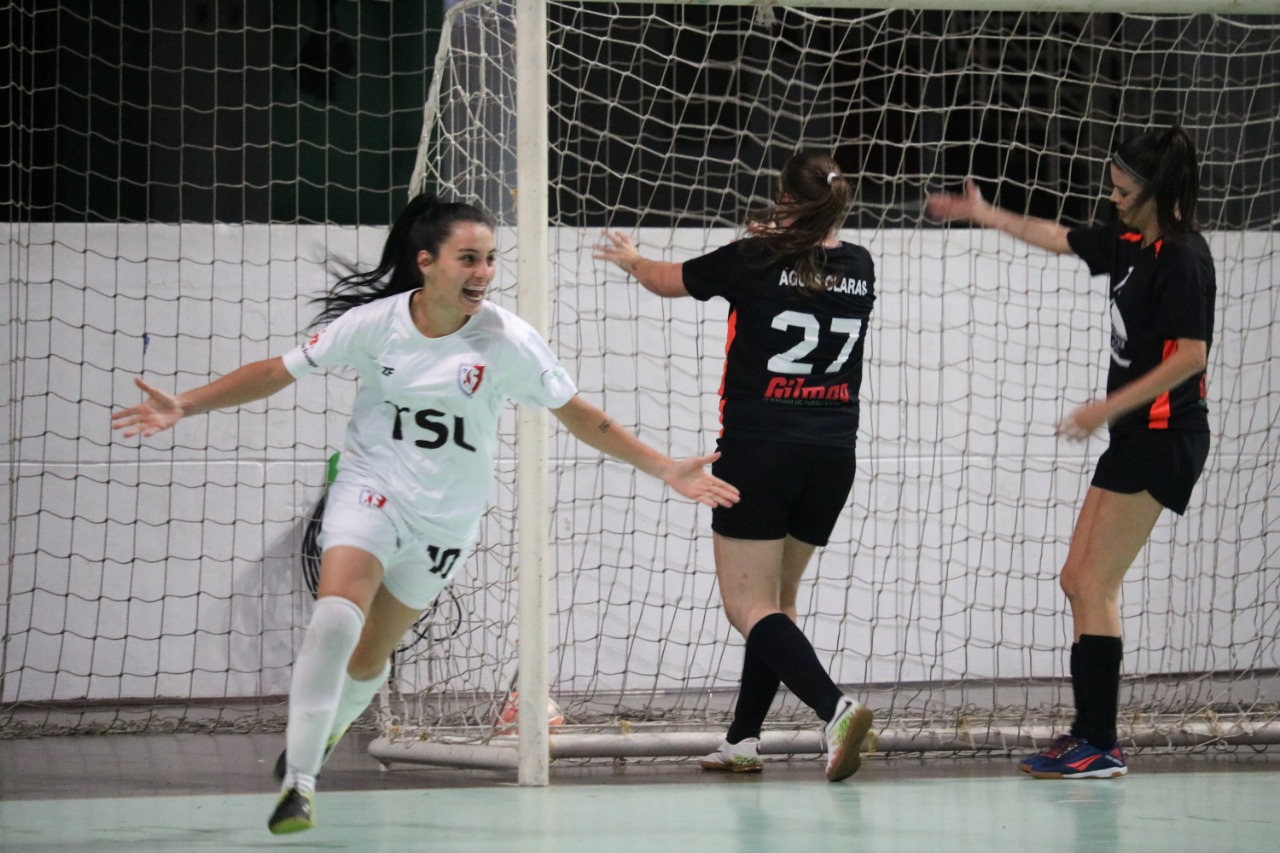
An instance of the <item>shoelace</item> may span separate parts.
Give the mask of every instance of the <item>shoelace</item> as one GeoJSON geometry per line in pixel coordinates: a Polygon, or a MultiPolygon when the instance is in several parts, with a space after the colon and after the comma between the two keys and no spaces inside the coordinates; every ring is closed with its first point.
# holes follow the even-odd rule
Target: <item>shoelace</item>
{"type": "Polygon", "coordinates": [[[1078,743],[1077,739],[1069,735],[1061,735],[1050,746],[1046,748],[1042,754],[1047,757],[1056,759],[1073,749],[1078,743]]]}

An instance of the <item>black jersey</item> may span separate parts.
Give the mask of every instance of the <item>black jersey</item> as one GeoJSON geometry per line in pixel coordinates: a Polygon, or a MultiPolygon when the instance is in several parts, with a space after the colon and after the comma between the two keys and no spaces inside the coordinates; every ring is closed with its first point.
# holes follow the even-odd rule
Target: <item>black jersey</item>
{"type": "MultiPolygon", "coordinates": [[[[1110,274],[1111,358],[1107,384],[1108,394],[1151,371],[1175,351],[1177,338],[1204,340],[1207,347],[1212,344],[1216,283],[1214,266],[1206,240],[1198,233],[1160,239],[1143,248],[1141,234],[1104,225],[1071,230],[1067,238],[1073,251],[1087,263],[1092,275],[1110,274]]],[[[1208,431],[1205,372],[1201,372],[1140,408],[1121,417],[1111,425],[1111,432],[1133,429],[1178,429],[1208,431]]]]}
{"type": "Polygon", "coordinates": [[[726,355],[721,388],[721,421],[725,437],[759,438],[805,444],[852,446],[856,440],[865,337],[875,296],[874,262],[864,247],[846,243],[827,250],[823,271],[828,280],[825,291],[809,291],[785,263],[761,266],[746,257],[751,239],[731,244],[683,264],[683,284],[691,296],[703,301],[719,295],[730,303],[726,355]]]}

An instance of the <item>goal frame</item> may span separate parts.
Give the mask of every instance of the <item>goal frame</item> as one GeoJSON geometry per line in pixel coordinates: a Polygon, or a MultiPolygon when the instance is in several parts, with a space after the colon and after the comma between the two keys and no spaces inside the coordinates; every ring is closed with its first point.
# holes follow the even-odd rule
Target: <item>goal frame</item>
{"type": "MultiPolygon", "coordinates": [[[[516,428],[518,516],[519,706],[520,734],[502,746],[423,740],[401,745],[381,736],[370,745],[369,753],[384,764],[403,762],[510,770],[516,769],[520,786],[546,786],[552,758],[686,756],[714,750],[720,734],[681,732],[651,734],[581,735],[549,733],[548,610],[550,509],[543,499],[549,488],[547,420],[545,410],[521,406],[516,428]]],[[[545,337],[548,331],[549,165],[547,55],[548,17],[544,0],[513,0],[520,35],[515,44],[516,89],[517,275],[516,298],[520,315],[545,337]]],[[[796,7],[1013,12],[1068,12],[1162,14],[1275,14],[1274,0],[1050,0],[1044,3],[1004,2],[997,0],[581,0],[582,4],[754,6],[765,16],[775,7],[796,7]]],[[[875,736],[880,746],[908,750],[973,750],[1027,745],[1031,739],[1047,740],[1052,734],[1048,727],[1021,726],[1016,729],[987,729],[983,738],[966,737],[961,724],[952,734],[930,737],[918,731],[878,731],[875,736]]],[[[1134,739],[1140,746],[1190,746],[1214,739],[1237,744],[1273,743],[1280,739],[1280,724],[1253,725],[1224,720],[1182,725],[1175,731],[1154,732],[1134,739]]],[[[824,748],[817,730],[809,732],[766,732],[761,741],[762,754],[815,754],[824,748]]],[[[438,74],[427,107],[429,113],[438,95],[438,74]]],[[[420,163],[410,187],[418,188],[422,172],[420,163]]]]}

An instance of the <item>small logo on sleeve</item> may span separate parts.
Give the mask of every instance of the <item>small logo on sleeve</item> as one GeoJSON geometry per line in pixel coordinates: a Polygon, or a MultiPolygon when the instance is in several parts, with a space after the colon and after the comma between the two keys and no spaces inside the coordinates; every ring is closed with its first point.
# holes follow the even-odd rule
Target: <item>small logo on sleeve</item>
{"type": "Polygon", "coordinates": [[[308,364],[313,368],[319,368],[319,364],[314,360],[311,354],[311,350],[317,345],[325,329],[321,329],[313,335],[310,338],[301,348],[302,355],[308,364]]]}
{"type": "Polygon", "coordinates": [[[561,365],[557,364],[543,371],[541,378],[543,386],[554,395],[559,396],[573,391],[573,385],[566,370],[561,365]]]}
{"type": "Polygon", "coordinates": [[[472,397],[479,389],[485,376],[486,366],[482,364],[460,364],[458,375],[458,384],[463,393],[468,397],[472,397]]]}
{"type": "Polygon", "coordinates": [[[358,502],[362,505],[377,509],[383,508],[387,504],[387,499],[384,495],[377,493],[372,490],[367,488],[362,488],[358,502]]]}

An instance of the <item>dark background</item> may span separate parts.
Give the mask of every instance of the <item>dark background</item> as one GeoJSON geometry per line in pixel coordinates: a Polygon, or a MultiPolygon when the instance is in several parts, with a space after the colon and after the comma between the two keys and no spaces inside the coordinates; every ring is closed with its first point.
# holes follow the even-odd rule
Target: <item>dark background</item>
{"type": "MultiPolygon", "coordinates": [[[[565,223],[631,225],[622,209],[647,207],[645,225],[732,222],[771,189],[759,178],[805,140],[830,139],[844,170],[861,175],[859,224],[910,225],[919,221],[919,197],[973,174],[1004,207],[1079,223],[1105,215],[1103,162],[1117,135],[1178,120],[1194,127],[1204,164],[1201,220],[1213,228],[1274,228],[1280,212],[1273,147],[1280,133],[1280,50],[1260,57],[1246,50],[1216,67],[1173,57],[1172,48],[1204,44],[1227,54],[1239,33],[1202,20],[1134,21],[1106,15],[1059,15],[1039,20],[1011,13],[894,12],[891,28],[909,37],[881,41],[846,10],[849,26],[807,27],[802,16],[781,10],[773,27],[751,26],[754,8],[655,6],[643,32],[618,31],[589,65],[552,50],[553,217],[565,223]],[[613,107],[640,96],[602,70],[625,65],[687,97],[645,107],[650,123],[613,107]],[[718,16],[727,34],[708,41],[663,21],[698,23],[718,16]],[[840,46],[859,62],[801,62],[801,49],[840,46]],[[759,73],[767,56],[796,61],[793,81],[759,73]],[[681,129],[637,154],[629,142],[662,126],[681,129]],[[805,118],[777,120],[775,107],[800,101],[805,118]],[[1102,48],[1069,48],[1057,36],[1083,35],[1102,48]],[[1128,44],[1169,44],[1170,53],[1128,51],[1128,44]],[[937,37],[981,25],[983,34],[951,41],[937,37]],[[992,72],[957,75],[946,70],[976,63],[992,72]],[[1152,81],[1150,87],[1098,85],[1123,79],[1152,81]],[[1037,75],[999,74],[1030,67],[1037,75]],[[642,183],[626,175],[659,175],[642,183]]],[[[153,221],[387,224],[403,204],[417,149],[443,12],[442,0],[262,0],[177,0],[173,3],[96,0],[15,0],[5,12],[7,146],[2,216],[9,221],[153,221]]],[[[552,9],[553,26],[568,21],[585,32],[616,26],[608,6],[552,9]]]]}
{"type": "Polygon", "coordinates": [[[849,225],[899,227],[920,223],[920,201],[929,191],[959,190],[964,176],[975,176],[987,195],[1002,206],[1051,219],[1084,224],[1111,215],[1104,163],[1122,138],[1177,122],[1187,126],[1202,158],[1200,221],[1212,228],[1274,228],[1280,211],[1276,149],[1280,136],[1280,17],[1244,17],[1236,27],[1224,16],[1142,16],[922,11],[895,11],[877,15],[854,9],[824,12],[830,22],[815,27],[802,10],[775,9],[773,25],[761,26],[753,7],[656,6],[652,16],[673,22],[669,28],[635,20],[620,31],[607,12],[584,6],[570,13],[576,32],[614,31],[601,48],[582,35],[579,65],[560,68],[552,86],[552,138],[562,140],[552,164],[562,188],[552,210],[566,220],[625,227],[636,224],[628,209],[669,212],[664,218],[645,213],[647,225],[738,224],[750,198],[772,195],[770,183],[757,180],[761,165],[774,174],[797,146],[831,147],[846,174],[859,176],[859,200],[849,225]],[[680,94],[665,103],[645,103],[637,75],[680,94]],[[700,24],[718,18],[713,39],[696,38],[675,23],[700,24]],[[765,71],[770,57],[774,67],[795,67],[791,80],[765,71]],[[640,135],[649,143],[636,151],[631,141],[640,135]]]}
{"type": "Polygon", "coordinates": [[[36,221],[280,222],[387,223],[406,200],[405,185],[413,166],[442,14],[440,1],[388,2],[337,0],[180,0],[157,2],[86,0],[19,0],[8,9],[10,79],[20,84],[6,88],[10,151],[4,219],[36,221]]]}

